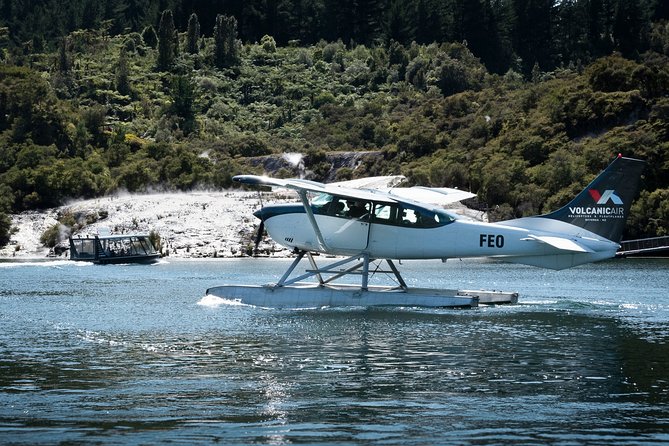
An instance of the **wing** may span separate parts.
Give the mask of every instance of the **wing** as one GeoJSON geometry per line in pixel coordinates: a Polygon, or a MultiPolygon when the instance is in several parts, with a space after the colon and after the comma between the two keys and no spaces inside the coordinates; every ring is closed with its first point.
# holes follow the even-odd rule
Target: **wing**
{"type": "Polygon", "coordinates": [[[401,175],[396,176],[387,176],[371,177],[335,183],[330,183],[329,186],[336,186],[360,189],[371,189],[380,191],[388,194],[392,197],[396,197],[400,200],[408,200],[421,203],[444,206],[477,196],[476,194],[452,188],[432,188],[417,186],[404,188],[396,187],[407,178],[401,175]]]}
{"type": "Polygon", "coordinates": [[[284,188],[294,190],[298,192],[307,191],[311,192],[324,193],[367,201],[374,201],[384,203],[396,203],[398,200],[381,191],[361,189],[349,188],[336,185],[330,185],[307,180],[295,179],[276,179],[263,176],[247,175],[234,176],[232,180],[245,184],[284,188]]]}
{"type": "Polygon", "coordinates": [[[406,188],[392,188],[387,191],[389,195],[403,199],[428,204],[443,206],[477,196],[475,194],[457,189],[445,188],[432,188],[417,186],[406,188]]]}
{"type": "Polygon", "coordinates": [[[400,175],[395,175],[393,176],[381,176],[369,177],[332,183],[328,183],[329,186],[334,186],[359,189],[386,190],[398,185],[404,181],[407,177],[400,175]]]}
{"type": "Polygon", "coordinates": [[[248,175],[237,175],[232,180],[245,184],[284,188],[299,191],[307,191],[328,194],[384,203],[392,203],[410,201],[423,204],[443,206],[476,196],[476,194],[456,189],[446,188],[432,188],[417,186],[406,188],[391,187],[404,180],[404,176],[393,176],[375,177],[328,184],[299,179],[277,179],[264,176],[248,175]]]}

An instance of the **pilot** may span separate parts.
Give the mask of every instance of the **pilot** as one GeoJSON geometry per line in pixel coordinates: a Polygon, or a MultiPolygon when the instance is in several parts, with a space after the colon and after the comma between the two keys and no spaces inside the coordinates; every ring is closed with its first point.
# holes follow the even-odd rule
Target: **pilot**
{"type": "Polygon", "coordinates": [[[367,212],[363,203],[359,201],[354,201],[351,203],[349,203],[349,208],[348,215],[351,217],[359,218],[366,214],[367,212]]]}
{"type": "Polygon", "coordinates": [[[342,216],[344,208],[344,203],[335,198],[327,205],[327,213],[328,215],[337,216],[342,216]]]}

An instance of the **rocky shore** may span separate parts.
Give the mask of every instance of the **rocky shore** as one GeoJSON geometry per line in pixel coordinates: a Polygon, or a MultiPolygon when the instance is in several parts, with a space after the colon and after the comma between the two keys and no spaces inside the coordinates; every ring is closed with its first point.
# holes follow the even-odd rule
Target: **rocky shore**
{"type": "MultiPolygon", "coordinates": [[[[156,232],[160,236],[163,254],[170,257],[187,258],[216,257],[234,257],[246,255],[253,246],[259,221],[251,214],[262,205],[258,192],[236,192],[211,192],[132,194],[118,195],[73,202],[60,207],[38,212],[26,212],[12,216],[14,231],[9,244],[0,251],[0,258],[43,258],[56,255],[58,251],[66,251],[60,256],[67,258],[68,235],[107,233],[115,234],[156,232]],[[66,225],[60,224],[58,249],[54,250],[43,246],[40,240],[45,231],[59,224],[59,220],[77,221],[73,231],[66,225]]],[[[265,255],[283,256],[289,254],[269,239],[265,239],[259,246],[260,252],[265,255]]],[[[265,203],[278,200],[274,194],[264,194],[262,198],[265,203]]]]}

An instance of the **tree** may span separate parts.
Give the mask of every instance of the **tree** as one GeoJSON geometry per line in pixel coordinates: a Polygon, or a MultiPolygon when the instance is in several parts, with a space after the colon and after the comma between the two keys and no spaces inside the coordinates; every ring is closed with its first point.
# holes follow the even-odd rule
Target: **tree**
{"type": "Polygon", "coordinates": [[[214,30],[214,63],[217,68],[229,68],[239,64],[239,45],[237,39],[237,20],[233,17],[226,16],[219,14],[216,18],[216,24],[214,30]]]}
{"type": "Polygon", "coordinates": [[[195,130],[195,114],[193,108],[195,97],[194,90],[194,86],[191,80],[186,76],[177,75],[172,78],[170,88],[170,96],[172,100],[172,112],[181,119],[181,127],[184,134],[187,135],[191,133],[195,130]]]}
{"type": "Polygon", "coordinates": [[[555,0],[516,0],[514,3],[516,20],[514,46],[522,60],[524,73],[529,74],[534,64],[538,63],[542,70],[547,71],[553,69],[552,51],[552,35],[553,31],[552,12],[555,0]]]}
{"type": "Polygon", "coordinates": [[[70,56],[68,52],[67,43],[67,38],[63,36],[60,40],[58,62],[58,70],[63,73],[68,73],[71,68],[71,63],[70,56]]]}
{"type": "Polygon", "coordinates": [[[117,90],[120,94],[125,95],[131,95],[131,88],[129,78],[129,67],[126,48],[123,46],[120,51],[118,62],[116,70],[116,77],[115,81],[117,90]]]}
{"type": "Polygon", "coordinates": [[[264,35],[261,39],[260,43],[264,51],[270,53],[275,53],[276,51],[276,43],[273,37],[268,35],[264,35]]]}
{"type": "Polygon", "coordinates": [[[335,42],[339,37],[343,41],[349,42],[352,36],[352,30],[350,25],[355,19],[355,10],[354,1],[348,0],[324,0],[324,17],[326,18],[323,23],[322,36],[328,41],[335,42]]]}
{"type": "Polygon", "coordinates": [[[430,0],[417,0],[415,16],[416,18],[416,26],[415,37],[417,43],[426,44],[439,41],[441,38],[441,33],[440,14],[434,12],[439,6],[430,0]]]}
{"type": "Polygon", "coordinates": [[[199,21],[197,16],[194,12],[190,17],[188,22],[187,37],[187,52],[191,54],[198,54],[198,44],[200,37],[200,26],[199,21]]]}
{"type": "Polygon", "coordinates": [[[616,47],[625,57],[634,57],[644,49],[642,43],[643,20],[641,8],[636,0],[618,0],[616,6],[613,27],[613,36],[616,47]]]}
{"type": "Polygon", "coordinates": [[[390,5],[386,14],[386,20],[384,24],[385,35],[386,41],[395,40],[402,42],[408,43],[412,40],[413,30],[410,20],[411,15],[409,12],[405,3],[400,0],[393,0],[390,5]]]}
{"type": "Polygon", "coordinates": [[[84,29],[95,29],[99,24],[100,16],[99,18],[100,13],[99,2],[96,0],[87,0],[84,5],[82,13],[81,24],[84,29]]]}
{"type": "Polygon", "coordinates": [[[175,38],[176,32],[172,11],[168,9],[164,11],[161,16],[158,33],[158,53],[157,68],[161,71],[168,71],[171,67],[175,58],[175,47],[177,43],[175,38]]]}
{"type": "Polygon", "coordinates": [[[593,56],[596,57],[609,53],[611,49],[611,40],[612,40],[610,27],[607,22],[609,19],[603,0],[590,0],[587,6],[586,16],[587,18],[587,25],[586,34],[593,56]]]}
{"type": "Polygon", "coordinates": [[[145,11],[147,10],[148,2],[147,0],[126,0],[117,3],[114,9],[114,15],[120,32],[125,28],[131,31],[138,31],[145,20],[145,11]]]}
{"type": "Polygon", "coordinates": [[[503,0],[494,0],[488,9],[486,28],[490,34],[489,40],[490,46],[487,51],[480,55],[487,68],[493,72],[500,74],[507,72],[511,68],[515,68],[515,56],[512,41],[512,32],[515,21],[515,17],[511,3],[503,0]]]}
{"type": "Polygon", "coordinates": [[[290,40],[299,40],[302,44],[314,43],[324,36],[322,29],[324,3],[322,0],[300,0],[291,2],[285,1],[278,6],[278,14],[279,18],[278,25],[271,33],[280,44],[285,45],[290,40]]]}
{"type": "Polygon", "coordinates": [[[152,48],[156,48],[158,41],[158,37],[155,30],[153,26],[149,25],[142,31],[141,36],[144,44],[152,48]]]}

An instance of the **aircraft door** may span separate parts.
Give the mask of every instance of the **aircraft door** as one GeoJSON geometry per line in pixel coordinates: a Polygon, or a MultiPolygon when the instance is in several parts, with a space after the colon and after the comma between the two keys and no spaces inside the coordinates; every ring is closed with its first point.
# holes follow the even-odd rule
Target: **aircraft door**
{"type": "Polygon", "coordinates": [[[331,207],[336,208],[336,213],[330,215],[335,218],[324,219],[323,223],[319,225],[325,241],[328,246],[335,250],[357,251],[361,251],[367,248],[368,243],[370,226],[369,221],[372,203],[359,200],[340,198],[336,198],[331,207]]]}

